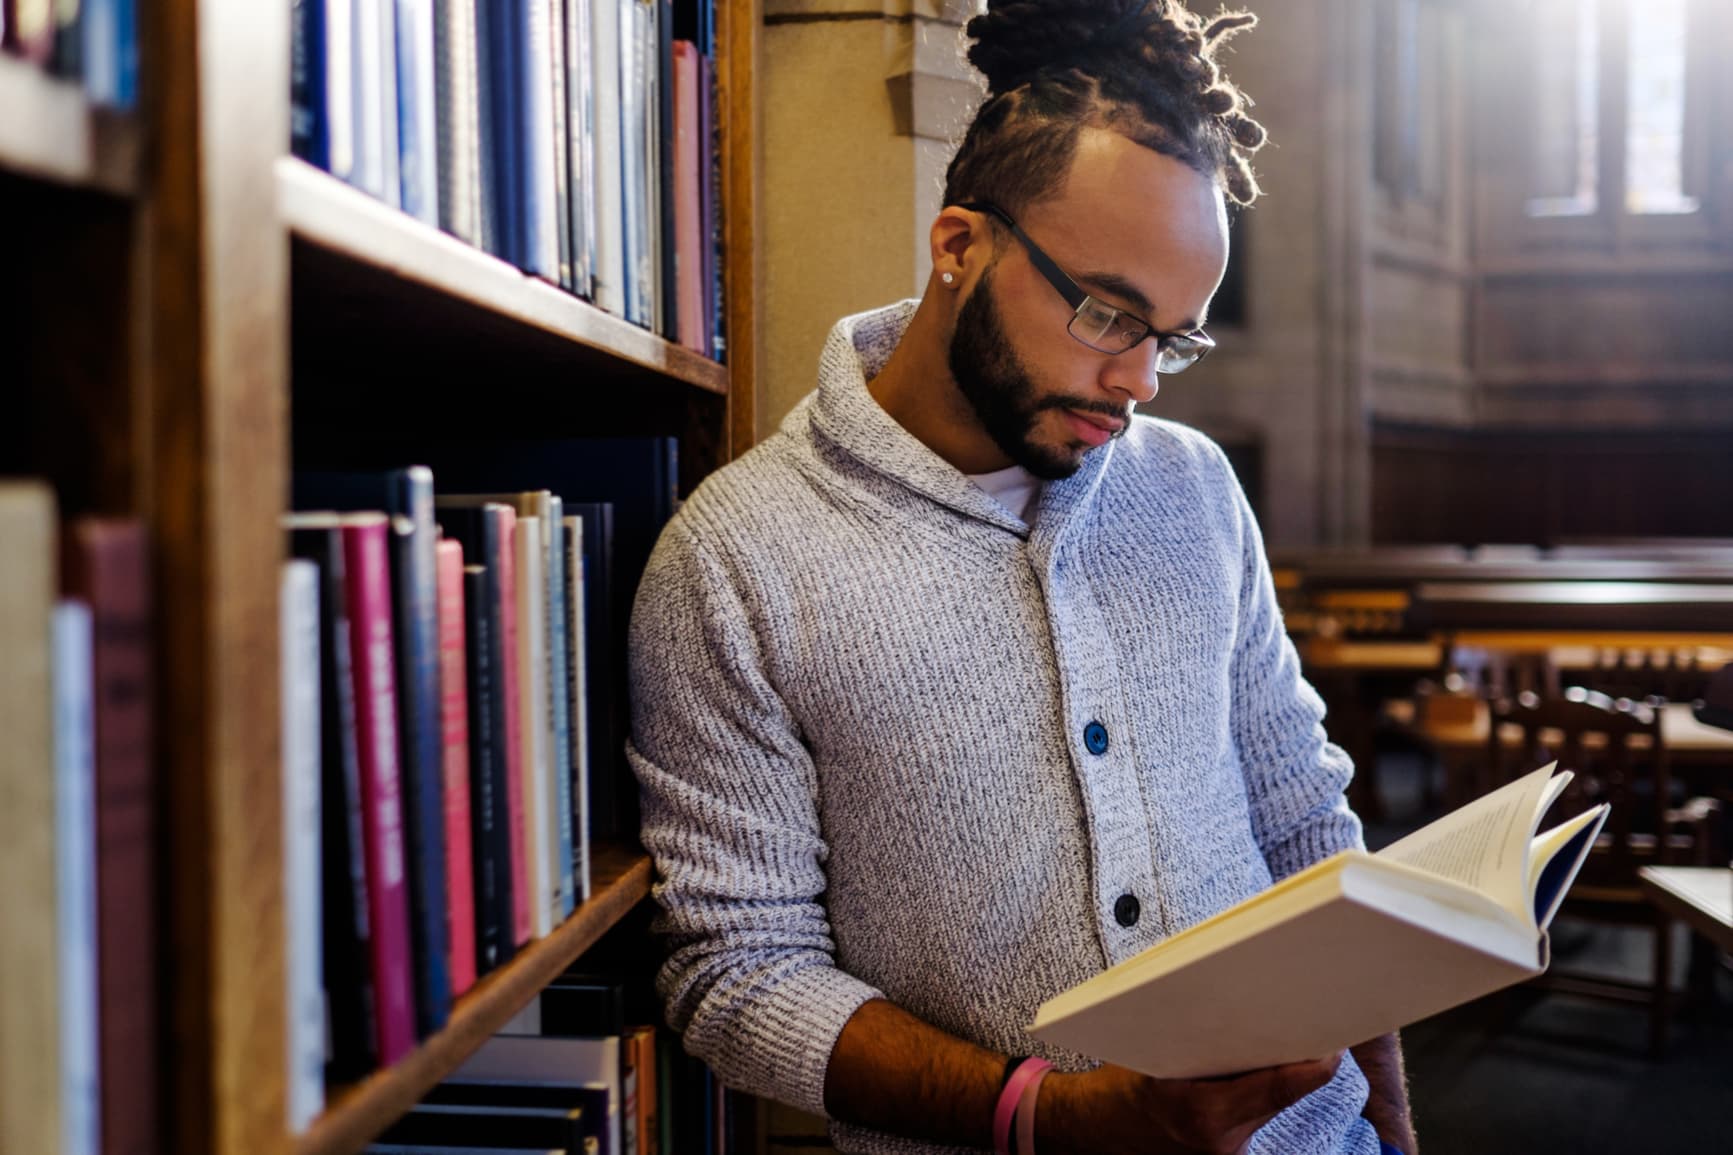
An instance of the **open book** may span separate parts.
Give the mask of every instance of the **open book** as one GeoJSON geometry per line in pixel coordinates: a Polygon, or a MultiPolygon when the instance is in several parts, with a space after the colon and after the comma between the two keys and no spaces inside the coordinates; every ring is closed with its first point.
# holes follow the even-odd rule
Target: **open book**
{"type": "Polygon", "coordinates": [[[1322,1057],[1543,972],[1548,962],[1546,930],[1606,819],[1607,806],[1595,807],[1539,834],[1540,819],[1572,778],[1543,766],[1374,854],[1346,850],[1048,1000],[1038,1011],[1031,1033],[1046,1042],[1159,1077],[1206,1077],[1322,1057]]]}

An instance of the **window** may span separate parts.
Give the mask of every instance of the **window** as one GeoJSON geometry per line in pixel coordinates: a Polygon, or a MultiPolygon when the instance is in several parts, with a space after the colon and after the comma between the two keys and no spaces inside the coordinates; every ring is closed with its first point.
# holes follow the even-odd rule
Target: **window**
{"type": "Polygon", "coordinates": [[[1634,215],[1678,215],[1698,212],[1699,200],[1687,193],[1688,72],[1692,0],[1531,0],[1533,47],[1533,177],[1526,213],[1537,218],[1594,216],[1609,202],[1634,215]],[[1622,145],[1610,156],[1604,154],[1609,145],[1622,145]],[[1623,185],[1622,198],[1612,191],[1623,185]]]}
{"type": "Polygon", "coordinates": [[[1393,202],[1416,201],[1435,203],[1444,198],[1447,161],[1446,119],[1449,95],[1445,88],[1445,25],[1439,6],[1427,0],[1378,0],[1374,10],[1373,163],[1375,181],[1393,202]]]}

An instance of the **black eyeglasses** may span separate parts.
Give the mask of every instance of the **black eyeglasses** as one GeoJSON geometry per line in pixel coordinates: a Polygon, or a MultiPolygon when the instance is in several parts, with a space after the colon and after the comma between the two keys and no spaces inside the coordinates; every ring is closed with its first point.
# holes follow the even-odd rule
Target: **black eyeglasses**
{"type": "Polygon", "coordinates": [[[1149,322],[1091,297],[1068,275],[1003,210],[988,202],[967,202],[958,207],[989,214],[1005,224],[1025,248],[1036,268],[1075,311],[1067,329],[1073,338],[1092,349],[1115,356],[1128,351],[1153,335],[1158,341],[1157,372],[1175,375],[1190,367],[1216,346],[1212,339],[1200,329],[1185,333],[1159,333],[1149,322]]]}

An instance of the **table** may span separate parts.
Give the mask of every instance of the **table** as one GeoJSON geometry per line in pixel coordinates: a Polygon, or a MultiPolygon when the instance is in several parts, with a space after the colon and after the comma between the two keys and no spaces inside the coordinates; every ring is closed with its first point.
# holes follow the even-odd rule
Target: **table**
{"type": "Polygon", "coordinates": [[[1723,951],[1733,953],[1733,869],[1717,867],[1646,866],[1639,870],[1639,887],[1645,898],[1669,917],[1686,923],[1697,933],[1723,951]]]}

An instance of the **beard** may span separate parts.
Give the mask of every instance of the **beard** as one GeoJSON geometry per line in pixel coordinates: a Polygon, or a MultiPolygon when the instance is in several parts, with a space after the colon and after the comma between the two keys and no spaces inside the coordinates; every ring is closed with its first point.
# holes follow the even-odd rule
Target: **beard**
{"type": "MultiPolygon", "coordinates": [[[[1002,324],[992,290],[992,268],[987,269],[977,287],[960,308],[948,355],[948,366],[954,380],[993,441],[1015,463],[1043,481],[1056,481],[1072,476],[1081,465],[1082,455],[1068,448],[1043,445],[1034,440],[1034,432],[1043,414],[1050,409],[1107,411],[1103,407],[1074,402],[1060,395],[1043,395],[1016,354],[1002,324]]],[[[1124,420],[1124,411],[1109,414],[1124,420]]]]}

